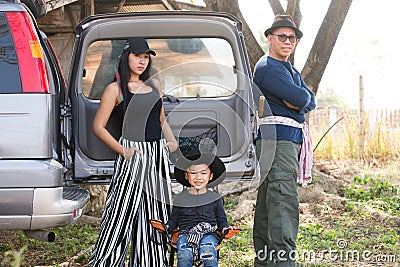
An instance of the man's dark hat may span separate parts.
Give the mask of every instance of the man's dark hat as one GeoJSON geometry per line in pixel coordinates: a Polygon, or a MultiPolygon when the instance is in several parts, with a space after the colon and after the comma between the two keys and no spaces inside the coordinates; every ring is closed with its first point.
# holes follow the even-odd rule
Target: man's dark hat
{"type": "Polygon", "coordinates": [[[295,30],[296,37],[300,39],[303,35],[303,34],[297,27],[290,15],[283,15],[279,14],[277,15],[276,15],[271,27],[267,29],[264,33],[264,34],[266,37],[274,31],[279,28],[284,27],[289,27],[295,30]]]}
{"type": "Polygon", "coordinates": [[[223,181],[225,177],[226,171],[225,165],[218,157],[211,153],[207,152],[200,153],[200,150],[192,150],[187,156],[183,156],[179,158],[175,164],[174,170],[174,174],[175,178],[178,182],[184,186],[189,187],[192,185],[187,181],[185,177],[186,170],[192,165],[207,164],[213,174],[213,178],[209,182],[207,185],[208,189],[214,187],[223,181]]]}
{"type": "Polygon", "coordinates": [[[146,40],[144,38],[140,37],[130,37],[132,38],[128,38],[124,46],[123,51],[129,51],[134,54],[139,55],[145,53],[150,54],[154,56],[156,56],[156,52],[155,51],[150,49],[148,44],[146,40]]]}

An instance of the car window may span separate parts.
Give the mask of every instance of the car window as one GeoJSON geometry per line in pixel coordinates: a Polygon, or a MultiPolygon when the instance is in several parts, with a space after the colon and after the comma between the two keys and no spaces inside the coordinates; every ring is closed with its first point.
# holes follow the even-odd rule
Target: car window
{"type": "MultiPolygon", "coordinates": [[[[148,39],[149,45],[157,54],[153,59],[152,64],[154,77],[160,80],[162,87],[164,93],[170,95],[181,98],[206,97],[219,97],[232,95],[236,91],[237,79],[235,69],[235,62],[232,50],[230,45],[226,40],[219,38],[176,38],[174,39],[148,39]]],[[[84,73],[82,82],[84,95],[92,99],[100,99],[102,93],[107,85],[114,80],[118,62],[125,40],[102,40],[92,43],[89,47],[85,58],[84,73]]]]}
{"type": "Polygon", "coordinates": [[[19,70],[17,56],[14,45],[11,32],[9,28],[7,19],[4,12],[0,12],[0,81],[0,94],[15,93],[22,93],[22,88],[19,70]]]}

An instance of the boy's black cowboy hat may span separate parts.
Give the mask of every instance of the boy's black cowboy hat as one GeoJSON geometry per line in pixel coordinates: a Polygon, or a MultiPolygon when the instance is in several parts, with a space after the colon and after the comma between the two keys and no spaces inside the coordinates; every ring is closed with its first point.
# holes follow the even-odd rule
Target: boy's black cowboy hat
{"type": "Polygon", "coordinates": [[[212,178],[207,185],[208,189],[216,186],[224,180],[226,172],[226,169],[224,164],[218,157],[211,153],[207,152],[200,152],[199,150],[195,150],[190,152],[187,156],[183,156],[178,159],[175,164],[174,171],[174,176],[177,181],[184,186],[191,187],[190,183],[186,179],[185,175],[187,168],[191,166],[191,165],[206,164],[210,169],[213,174],[213,178],[212,178]]]}
{"type": "Polygon", "coordinates": [[[297,27],[290,15],[283,15],[279,14],[277,15],[276,15],[272,24],[270,28],[267,29],[264,33],[264,34],[266,37],[277,29],[283,27],[289,27],[295,30],[296,37],[300,39],[303,35],[303,34],[297,27]]]}
{"type": "Polygon", "coordinates": [[[130,37],[132,38],[128,38],[124,46],[123,51],[129,51],[134,54],[136,55],[145,54],[143,53],[154,55],[152,56],[156,56],[156,52],[155,51],[150,49],[148,44],[146,40],[142,37],[130,37]]]}

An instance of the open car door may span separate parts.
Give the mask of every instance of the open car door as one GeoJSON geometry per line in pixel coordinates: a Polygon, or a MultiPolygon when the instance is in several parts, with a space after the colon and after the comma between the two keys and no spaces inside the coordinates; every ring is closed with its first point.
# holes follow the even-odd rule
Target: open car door
{"type": "MultiPolygon", "coordinates": [[[[151,48],[158,53],[152,59],[154,74],[153,78],[159,80],[164,94],[164,105],[167,119],[180,145],[180,153],[184,154],[190,149],[200,144],[203,148],[213,150],[227,166],[227,179],[255,179],[256,165],[255,151],[253,143],[254,133],[254,115],[250,71],[240,21],[228,14],[211,12],[178,11],[168,12],[158,12],[109,14],[90,17],[78,25],[68,87],[71,104],[71,125],[66,126],[70,133],[67,137],[70,149],[71,167],[70,182],[107,183],[112,174],[115,153],[103,144],[92,132],[92,123],[99,104],[102,93],[108,84],[113,82],[120,54],[127,38],[137,36],[146,38],[151,48]]],[[[107,127],[117,140],[121,134],[121,122],[110,119],[107,127]]],[[[171,173],[173,169],[175,152],[171,156],[171,173]]]]}

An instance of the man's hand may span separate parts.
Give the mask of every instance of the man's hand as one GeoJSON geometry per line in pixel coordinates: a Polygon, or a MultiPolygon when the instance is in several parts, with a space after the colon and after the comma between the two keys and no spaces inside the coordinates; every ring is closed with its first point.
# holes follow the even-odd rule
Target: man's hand
{"type": "Polygon", "coordinates": [[[288,107],[295,110],[299,110],[301,109],[297,107],[284,100],[283,99],[284,104],[288,107]]]}

